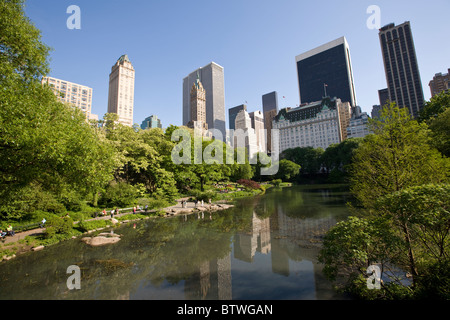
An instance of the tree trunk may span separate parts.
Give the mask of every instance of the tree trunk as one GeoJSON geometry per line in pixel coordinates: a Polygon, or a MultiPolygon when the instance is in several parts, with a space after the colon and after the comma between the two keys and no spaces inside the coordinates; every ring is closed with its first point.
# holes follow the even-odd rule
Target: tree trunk
{"type": "Polygon", "coordinates": [[[413,250],[412,251],[410,236],[407,224],[406,225],[406,222],[402,224],[402,229],[404,233],[405,240],[407,244],[408,252],[409,264],[410,270],[413,280],[413,287],[415,287],[416,280],[418,275],[417,269],[415,265],[415,260],[413,250]]]}

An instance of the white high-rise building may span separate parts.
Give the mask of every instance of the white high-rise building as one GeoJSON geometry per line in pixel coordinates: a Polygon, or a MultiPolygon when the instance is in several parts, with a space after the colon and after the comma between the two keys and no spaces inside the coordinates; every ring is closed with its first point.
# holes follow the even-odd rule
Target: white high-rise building
{"type": "Polygon", "coordinates": [[[48,84],[60,101],[64,102],[69,103],[78,108],[85,114],[87,119],[98,120],[98,116],[91,113],[92,107],[92,103],[93,89],[89,87],[64,80],[59,79],[52,77],[43,77],[41,84],[48,84]]]}
{"type": "Polygon", "coordinates": [[[128,126],[133,126],[134,96],[135,72],[133,65],[126,54],[120,57],[112,68],[110,75],[109,86],[108,109],[108,113],[115,113],[119,115],[119,122],[128,126]]]}
{"type": "Polygon", "coordinates": [[[258,147],[257,136],[255,130],[252,126],[252,121],[247,111],[242,109],[237,115],[235,120],[234,143],[234,147],[243,147],[247,148],[248,154],[250,160],[256,153],[260,151],[258,147]]]}

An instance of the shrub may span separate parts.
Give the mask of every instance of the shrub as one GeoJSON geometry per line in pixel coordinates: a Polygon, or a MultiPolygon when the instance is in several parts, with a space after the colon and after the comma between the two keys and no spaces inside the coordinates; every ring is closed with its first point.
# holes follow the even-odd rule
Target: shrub
{"type": "Polygon", "coordinates": [[[258,183],[252,180],[242,179],[241,179],[237,181],[237,183],[243,186],[247,189],[251,189],[254,190],[259,189],[262,187],[258,183]]]}
{"type": "Polygon", "coordinates": [[[110,226],[110,221],[101,219],[102,220],[98,220],[84,221],[86,220],[81,221],[76,225],[76,229],[80,230],[82,232],[86,232],[88,231],[106,227],[110,226]]]}
{"type": "Polygon", "coordinates": [[[126,207],[133,204],[139,196],[139,192],[138,188],[124,182],[112,182],[106,189],[102,194],[99,200],[99,205],[106,207],[126,207]]]}
{"type": "Polygon", "coordinates": [[[282,184],[282,180],[280,179],[275,179],[270,182],[275,186],[278,187],[282,184]]]}
{"type": "Polygon", "coordinates": [[[72,233],[73,225],[73,220],[69,217],[51,217],[53,218],[49,218],[46,224],[45,238],[52,238],[58,235],[69,235],[72,233]]]}

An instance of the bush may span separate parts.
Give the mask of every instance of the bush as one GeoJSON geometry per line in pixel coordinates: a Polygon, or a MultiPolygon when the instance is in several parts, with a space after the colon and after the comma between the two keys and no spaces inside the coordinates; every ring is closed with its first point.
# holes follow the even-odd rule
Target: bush
{"type": "Polygon", "coordinates": [[[112,182],[106,189],[102,194],[98,202],[100,206],[107,207],[126,207],[134,204],[139,196],[139,192],[138,188],[124,182],[112,182]]]}
{"type": "Polygon", "coordinates": [[[237,181],[237,183],[243,186],[247,189],[256,190],[261,188],[260,184],[252,180],[242,179],[241,179],[237,181]]]}
{"type": "Polygon", "coordinates": [[[197,200],[200,201],[208,202],[210,200],[208,199],[215,200],[217,196],[215,191],[210,190],[202,192],[198,190],[191,190],[188,194],[197,200]]]}
{"type": "Polygon", "coordinates": [[[275,186],[278,187],[282,184],[282,180],[280,179],[275,179],[270,182],[275,186]]]}
{"type": "Polygon", "coordinates": [[[101,219],[102,220],[98,220],[84,221],[86,220],[81,221],[76,225],[76,229],[80,230],[82,232],[86,232],[88,231],[106,227],[110,226],[110,221],[101,219]]]}
{"type": "Polygon", "coordinates": [[[69,217],[53,217],[48,219],[46,223],[46,230],[44,234],[46,239],[52,238],[59,235],[63,235],[64,236],[69,235],[72,233],[73,225],[73,220],[69,217]]]}
{"type": "Polygon", "coordinates": [[[170,202],[166,200],[162,199],[141,198],[140,198],[137,202],[141,208],[141,209],[145,208],[146,205],[148,205],[148,210],[151,210],[165,208],[171,206],[170,202]]]}

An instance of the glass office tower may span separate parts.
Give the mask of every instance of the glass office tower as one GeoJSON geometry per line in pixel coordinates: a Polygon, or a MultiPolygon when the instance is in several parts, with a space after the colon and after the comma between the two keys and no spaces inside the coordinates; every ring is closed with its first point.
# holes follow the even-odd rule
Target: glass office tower
{"type": "Polygon", "coordinates": [[[349,102],[353,107],[357,105],[353,76],[349,46],[344,36],[300,55],[296,57],[300,97],[301,104],[320,101],[326,96],[339,98],[344,102],[349,102]]]}

